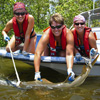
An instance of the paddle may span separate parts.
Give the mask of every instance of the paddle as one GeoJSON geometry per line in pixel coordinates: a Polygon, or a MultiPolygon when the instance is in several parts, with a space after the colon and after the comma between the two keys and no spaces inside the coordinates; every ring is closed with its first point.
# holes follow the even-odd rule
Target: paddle
{"type": "Polygon", "coordinates": [[[18,74],[14,60],[12,51],[10,45],[9,41],[8,40],[8,44],[10,51],[11,55],[13,64],[14,66],[15,71],[18,82],[17,81],[17,86],[19,86],[21,82],[18,74]]]}

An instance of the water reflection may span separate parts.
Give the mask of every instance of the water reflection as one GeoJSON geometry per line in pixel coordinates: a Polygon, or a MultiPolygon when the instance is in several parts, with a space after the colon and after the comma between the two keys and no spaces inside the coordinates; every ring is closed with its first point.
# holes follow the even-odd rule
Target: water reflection
{"type": "Polygon", "coordinates": [[[3,91],[0,94],[0,100],[99,100],[100,98],[100,87],[99,89],[95,88],[89,89],[92,88],[88,86],[90,85],[83,84],[82,86],[74,88],[67,89],[65,88],[61,89],[61,88],[59,89],[55,88],[57,89],[53,88],[55,89],[51,89],[44,87],[35,87],[29,90],[19,90],[12,87],[3,86],[5,87],[0,86],[0,91],[3,91]]]}
{"type": "MultiPolygon", "coordinates": [[[[81,86],[73,88],[68,88],[70,89],[64,88],[57,88],[41,87],[35,86],[29,89],[23,90],[18,89],[10,86],[0,85],[0,100],[100,100],[100,77],[88,77],[84,83],[81,86]]],[[[0,77],[5,78],[5,77],[11,80],[16,80],[16,77],[13,66],[11,59],[5,59],[1,58],[0,65],[0,77]]],[[[32,81],[34,78],[34,70],[33,66],[28,65],[23,63],[19,61],[16,61],[16,64],[21,81],[32,81]]],[[[49,81],[58,82],[64,81],[66,77],[65,75],[60,74],[57,72],[47,68],[40,69],[41,71],[42,77],[48,79],[49,81]]]]}

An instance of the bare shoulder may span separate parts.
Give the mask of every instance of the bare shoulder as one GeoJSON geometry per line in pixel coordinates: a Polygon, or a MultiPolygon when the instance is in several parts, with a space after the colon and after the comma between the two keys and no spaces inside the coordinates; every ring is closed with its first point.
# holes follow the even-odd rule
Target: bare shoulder
{"type": "Polygon", "coordinates": [[[91,48],[93,48],[97,49],[96,40],[93,32],[90,32],[89,37],[89,44],[91,48]]]}
{"type": "Polygon", "coordinates": [[[28,18],[30,21],[35,19],[34,18],[33,16],[29,14],[28,18]]]}
{"type": "Polygon", "coordinates": [[[89,39],[95,39],[93,32],[91,31],[89,35],[89,39]]]}
{"type": "Polygon", "coordinates": [[[48,40],[49,38],[49,30],[51,29],[47,29],[43,34],[42,36],[43,40],[48,40]]]}
{"type": "Polygon", "coordinates": [[[40,42],[44,44],[48,44],[49,42],[49,29],[45,31],[42,36],[40,40],[40,42]]]}
{"type": "Polygon", "coordinates": [[[5,30],[7,32],[11,29],[13,28],[13,20],[12,19],[8,21],[4,29],[2,30],[5,30]]]}
{"type": "Polygon", "coordinates": [[[67,33],[66,37],[68,41],[70,41],[68,40],[74,41],[74,38],[72,33],[70,29],[67,28],[67,33]]]}
{"type": "Polygon", "coordinates": [[[12,26],[13,24],[13,19],[12,19],[8,21],[6,25],[8,26],[12,26]]]}
{"type": "Polygon", "coordinates": [[[68,36],[69,34],[72,35],[72,34],[71,30],[67,28],[67,32],[68,36]]]}
{"type": "Polygon", "coordinates": [[[72,32],[76,29],[74,28],[72,28],[71,31],[72,32]]]}
{"type": "Polygon", "coordinates": [[[36,52],[37,51],[41,51],[42,49],[46,49],[45,48],[49,42],[49,33],[47,31],[43,33],[42,37],[41,37],[37,46],[36,52]],[[41,49],[40,50],[40,48],[41,48],[41,49]]]}

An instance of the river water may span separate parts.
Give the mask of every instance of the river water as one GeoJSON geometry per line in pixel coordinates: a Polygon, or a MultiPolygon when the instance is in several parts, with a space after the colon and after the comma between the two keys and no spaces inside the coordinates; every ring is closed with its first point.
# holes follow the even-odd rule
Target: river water
{"type": "MultiPolygon", "coordinates": [[[[21,89],[16,88],[12,86],[5,85],[0,83],[0,100],[100,100],[100,77],[88,77],[82,85],[74,88],[53,88],[38,86],[33,86],[32,88],[23,90],[21,89]]],[[[15,80],[17,81],[16,76],[15,74],[13,65],[11,59],[8,59],[0,58],[0,78],[4,80],[2,81],[5,81],[5,78],[9,79],[10,81],[15,80]]],[[[15,61],[16,66],[20,77],[20,80],[25,82],[28,81],[33,81],[34,77],[34,70],[33,66],[28,65],[20,61],[15,61]]],[[[66,76],[58,73],[58,72],[55,71],[48,68],[40,68],[41,72],[42,78],[46,78],[48,80],[56,83],[57,82],[61,82],[65,80],[66,76]]]]}

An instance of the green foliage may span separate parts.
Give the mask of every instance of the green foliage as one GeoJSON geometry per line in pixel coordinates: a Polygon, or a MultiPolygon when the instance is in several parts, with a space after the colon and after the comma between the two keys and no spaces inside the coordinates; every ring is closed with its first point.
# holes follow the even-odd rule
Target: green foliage
{"type": "MultiPolygon", "coordinates": [[[[64,18],[65,20],[65,24],[66,24],[68,28],[72,25],[74,16],[82,12],[93,9],[93,1],[91,0],[1,0],[0,3],[0,13],[1,11],[0,18],[0,33],[2,33],[2,31],[6,24],[13,16],[13,6],[15,2],[23,2],[26,6],[26,8],[29,13],[30,14],[34,16],[35,24],[34,26],[36,33],[41,34],[43,33],[42,30],[49,26],[48,22],[51,15],[52,14],[56,12],[60,13],[64,18]]],[[[8,43],[4,42],[2,34],[0,34],[0,47],[3,46],[4,46],[8,43]]],[[[95,8],[99,7],[100,5],[100,0],[96,1],[98,2],[95,2],[95,8]]],[[[10,37],[14,34],[12,29],[8,34],[10,37]]]]}
{"type": "Polygon", "coordinates": [[[100,21],[97,19],[95,19],[89,22],[92,24],[90,24],[91,26],[89,27],[96,27],[94,26],[99,27],[100,27],[100,21]]]}
{"type": "Polygon", "coordinates": [[[35,1],[31,0],[27,2],[27,6],[28,12],[34,16],[35,20],[35,22],[36,26],[40,28],[45,28],[43,27],[47,26],[47,22],[46,15],[47,17],[47,12],[49,12],[49,0],[42,0],[44,1],[40,0],[33,0],[35,1]],[[29,9],[28,10],[28,8],[29,8],[29,9]]]}
{"type": "Polygon", "coordinates": [[[64,1],[60,1],[60,5],[56,6],[56,12],[58,12],[63,16],[65,20],[65,24],[66,24],[68,28],[72,25],[74,16],[80,14],[82,12],[92,9],[92,4],[94,3],[90,0],[70,0],[66,1],[68,0],[62,0],[64,1]]]}
{"type": "MultiPolygon", "coordinates": [[[[1,33],[3,32],[2,31],[8,21],[12,18],[13,14],[13,10],[12,5],[14,4],[14,0],[1,0],[0,3],[0,13],[1,11],[0,18],[0,33],[1,33]]],[[[5,46],[7,44],[3,39],[3,38],[2,34],[1,34],[0,35],[0,47],[5,46]]]]}
{"type": "MultiPolygon", "coordinates": [[[[42,34],[42,29],[46,28],[48,25],[48,21],[47,17],[48,19],[47,11],[48,13],[50,12],[49,9],[49,0],[42,0],[44,1],[40,0],[16,0],[16,2],[23,2],[26,6],[26,8],[29,13],[30,14],[34,16],[35,21],[35,25],[34,28],[35,26],[35,31],[41,34],[42,34]]],[[[0,20],[0,32],[1,34],[2,32],[2,31],[6,24],[13,16],[13,6],[15,2],[15,0],[1,0],[0,3],[0,13],[1,11],[0,20]]],[[[0,47],[3,46],[5,46],[7,44],[3,39],[2,33],[1,35],[0,33],[0,47]]],[[[12,30],[7,34],[11,37],[13,34],[14,34],[12,30]]]]}

